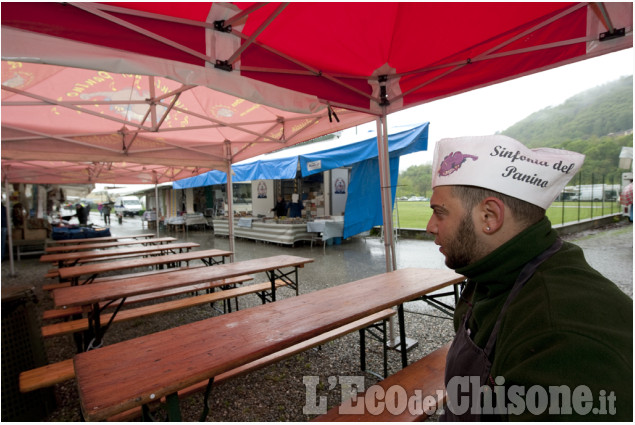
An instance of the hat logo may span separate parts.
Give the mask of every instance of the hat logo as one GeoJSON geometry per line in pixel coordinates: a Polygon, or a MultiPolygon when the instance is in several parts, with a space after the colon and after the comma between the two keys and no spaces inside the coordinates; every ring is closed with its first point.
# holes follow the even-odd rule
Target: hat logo
{"type": "Polygon", "coordinates": [[[467,154],[457,151],[446,155],[439,168],[438,173],[439,176],[447,176],[453,173],[458,170],[467,159],[471,159],[475,161],[479,158],[473,155],[467,154]]]}

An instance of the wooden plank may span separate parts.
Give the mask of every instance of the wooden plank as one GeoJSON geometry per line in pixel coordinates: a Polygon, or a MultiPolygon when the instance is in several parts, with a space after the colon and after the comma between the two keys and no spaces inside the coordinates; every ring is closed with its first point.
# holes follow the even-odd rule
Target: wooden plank
{"type": "Polygon", "coordinates": [[[312,421],[326,422],[410,422],[427,420],[428,416],[425,411],[434,411],[443,405],[446,397],[444,380],[446,360],[450,342],[421,359],[383,380],[377,384],[385,391],[394,386],[398,386],[405,390],[406,400],[411,400],[413,396],[418,400],[424,401],[429,397],[436,402],[433,406],[422,405],[421,411],[410,410],[410,404],[400,414],[392,414],[388,409],[384,409],[370,413],[366,406],[377,406],[377,401],[374,396],[370,401],[365,402],[366,393],[358,394],[354,406],[364,406],[364,413],[352,413],[351,402],[346,402],[329,410],[326,414],[316,417],[312,421]]]}
{"type": "Polygon", "coordinates": [[[105,282],[57,289],[53,291],[53,298],[56,307],[79,305],[88,305],[104,301],[137,295],[150,292],[209,281],[215,281],[242,275],[259,273],[280,268],[295,267],[301,267],[314,260],[308,258],[284,255],[255,259],[226,264],[221,264],[209,267],[181,270],[172,272],[168,275],[164,274],[158,275],[151,280],[143,277],[128,279],[123,282],[105,282]]]}
{"type": "MultiPolygon", "coordinates": [[[[222,374],[214,379],[217,384],[223,381],[261,368],[337,338],[393,316],[396,312],[391,309],[387,309],[351,323],[294,346],[222,374]]],[[[39,389],[48,387],[75,377],[75,373],[72,359],[71,359],[19,373],[20,391],[24,393],[39,389]]],[[[207,380],[178,392],[180,398],[204,389],[207,384],[207,380]]],[[[138,409],[110,418],[108,420],[126,421],[140,415],[142,410],[138,409]]]]}
{"type": "Polygon", "coordinates": [[[75,378],[75,373],[72,359],[67,360],[55,363],[30,370],[21,372],[19,376],[19,387],[21,392],[24,393],[47,387],[75,378]]]}
{"type": "MultiPolygon", "coordinates": [[[[137,296],[127,298],[123,305],[127,305],[181,294],[189,292],[195,292],[215,288],[220,286],[240,284],[254,279],[252,275],[244,275],[233,278],[227,279],[220,282],[210,282],[188,286],[180,287],[158,292],[154,292],[137,296]]],[[[71,308],[47,310],[43,312],[42,320],[48,320],[68,317],[75,314],[81,314],[83,311],[82,307],[76,306],[71,308]]],[[[112,308],[116,307],[117,303],[112,303],[108,306],[112,308]]],[[[100,308],[104,308],[107,303],[101,303],[100,308]]]]}
{"type": "Polygon", "coordinates": [[[184,262],[198,260],[203,258],[220,257],[227,257],[233,254],[231,251],[227,251],[215,249],[210,249],[206,250],[200,250],[168,255],[115,261],[104,263],[89,264],[63,268],[59,270],[59,275],[62,280],[70,280],[77,277],[86,276],[108,272],[135,268],[152,266],[177,262],[184,262]]]}
{"type": "MultiPolygon", "coordinates": [[[[115,316],[112,323],[118,323],[135,319],[163,313],[176,311],[190,307],[211,303],[258,292],[266,291],[271,289],[271,284],[267,282],[259,284],[249,285],[237,288],[169,301],[137,308],[119,311],[115,316]]],[[[89,327],[89,322],[87,318],[83,318],[75,320],[62,322],[44,326],[41,329],[44,338],[64,335],[87,330],[89,327]]],[[[101,314],[101,322],[106,323],[112,318],[112,313],[101,314]]],[[[276,288],[287,285],[282,281],[276,281],[276,288]]],[[[215,282],[216,287],[225,285],[225,282],[215,282]]]]}
{"type": "Polygon", "coordinates": [[[87,421],[105,419],[118,413],[177,392],[184,388],[330,331],[353,321],[462,281],[463,277],[449,270],[408,268],[402,269],[353,282],[289,298],[189,324],[76,355],[74,361],[82,410],[87,421]],[[172,346],[171,350],[162,349],[166,345],[172,346]]]}
{"type": "Polygon", "coordinates": [[[121,236],[110,236],[90,238],[76,239],[49,240],[49,243],[63,244],[78,244],[85,243],[102,242],[120,240],[128,239],[145,238],[149,238],[157,236],[155,233],[146,233],[144,234],[121,236]]]}
{"type": "Polygon", "coordinates": [[[201,245],[197,243],[187,242],[183,242],[181,243],[177,243],[158,245],[146,246],[131,248],[127,248],[107,250],[92,250],[76,252],[51,254],[47,254],[40,257],[40,262],[56,262],[73,261],[81,259],[83,260],[102,257],[119,255],[121,256],[135,254],[139,254],[140,255],[160,251],[187,249],[198,247],[201,245]]]}
{"type": "Polygon", "coordinates": [[[163,237],[161,238],[152,238],[141,240],[117,241],[94,243],[87,243],[75,245],[66,245],[46,247],[45,250],[48,253],[55,253],[77,251],[81,250],[102,249],[125,246],[131,245],[152,244],[160,244],[166,242],[173,242],[178,240],[173,237],[163,237]]]}

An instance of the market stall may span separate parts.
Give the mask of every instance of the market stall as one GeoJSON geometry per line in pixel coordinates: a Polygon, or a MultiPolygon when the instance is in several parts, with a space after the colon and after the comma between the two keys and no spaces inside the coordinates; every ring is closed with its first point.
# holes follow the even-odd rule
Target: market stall
{"type": "MultiPolygon", "coordinates": [[[[254,240],[290,245],[302,240],[311,241],[314,235],[307,230],[307,224],[306,220],[300,219],[283,219],[251,218],[243,217],[234,222],[234,236],[254,240]]],[[[214,234],[218,236],[228,236],[229,232],[228,219],[224,218],[213,219],[214,234]]]]}

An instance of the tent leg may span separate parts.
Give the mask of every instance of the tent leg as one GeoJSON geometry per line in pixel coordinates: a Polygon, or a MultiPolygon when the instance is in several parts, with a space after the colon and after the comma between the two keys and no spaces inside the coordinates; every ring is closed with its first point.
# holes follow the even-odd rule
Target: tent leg
{"type": "Polygon", "coordinates": [[[233,200],[233,187],[232,180],[231,157],[231,146],[229,141],[226,141],[227,172],[227,186],[226,193],[227,191],[228,213],[228,227],[229,249],[232,253],[230,257],[230,262],[234,263],[234,239],[233,200]]]}
{"type": "Polygon", "coordinates": [[[8,180],[5,180],[5,190],[6,194],[5,205],[7,217],[7,247],[9,255],[10,265],[10,277],[16,276],[14,263],[13,250],[12,225],[12,216],[10,208],[10,197],[9,184],[8,180]]]}
{"type": "Polygon", "coordinates": [[[381,190],[384,242],[386,257],[386,271],[389,272],[397,269],[396,262],[393,234],[392,217],[392,199],[390,175],[390,170],[388,150],[387,127],[385,112],[381,119],[377,118],[377,132],[378,154],[381,190]]]}
{"type": "Polygon", "coordinates": [[[159,208],[158,189],[157,182],[155,179],[155,209],[156,229],[156,237],[159,238],[160,231],[159,228],[159,208]]]}

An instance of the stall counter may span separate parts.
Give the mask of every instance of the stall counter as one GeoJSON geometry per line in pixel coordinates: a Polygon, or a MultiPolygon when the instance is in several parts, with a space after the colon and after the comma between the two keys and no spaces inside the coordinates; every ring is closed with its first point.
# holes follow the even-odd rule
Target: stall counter
{"type": "MultiPolygon", "coordinates": [[[[292,245],[296,242],[302,240],[311,240],[313,235],[307,231],[307,224],[304,222],[290,223],[288,222],[278,223],[272,220],[264,222],[259,219],[234,218],[234,236],[249,239],[292,245]]],[[[225,236],[229,233],[228,219],[213,219],[214,235],[225,236]]]]}

